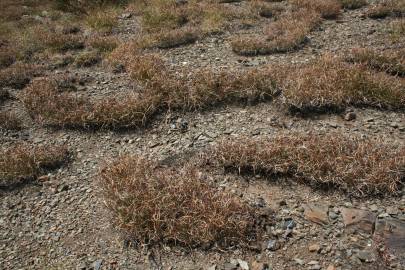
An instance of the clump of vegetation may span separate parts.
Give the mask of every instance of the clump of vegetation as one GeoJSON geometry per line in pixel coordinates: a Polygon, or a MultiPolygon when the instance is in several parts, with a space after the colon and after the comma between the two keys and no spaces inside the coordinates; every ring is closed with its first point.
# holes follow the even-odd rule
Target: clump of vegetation
{"type": "Polygon", "coordinates": [[[393,21],[391,24],[391,32],[394,37],[401,37],[405,36],[405,19],[400,19],[393,21]]]}
{"type": "Polygon", "coordinates": [[[119,40],[118,42],[117,38],[106,36],[96,36],[89,39],[88,44],[93,48],[97,50],[101,53],[109,53],[116,49],[118,47],[119,43],[119,40]]]}
{"type": "Polygon", "coordinates": [[[320,20],[318,13],[307,10],[301,10],[283,15],[280,19],[275,22],[271,23],[265,31],[264,36],[249,37],[245,38],[241,37],[234,39],[231,44],[233,51],[240,55],[252,56],[253,55],[261,55],[275,53],[283,53],[298,49],[306,41],[306,37],[311,30],[319,24],[320,20]]]}
{"type": "Polygon", "coordinates": [[[391,194],[397,192],[401,189],[405,171],[405,147],[394,147],[375,140],[347,136],[340,133],[334,133],[325,135],[303,135],[297,134],[281,136],[262,140],[249,138],[239,138],[220,142],[210,154],[210,160],[225,168],[243,173],[263,174],[269,176],[284,175],[316,185],[333,187],[337,187],[347,192],[362,196],[374,194],[391,194]]]}
{"type": "Polygon", "coordinates": [[[339,0],[324,0],[320,1],[316,0],[290,0],[291,4],[300,8],[303,8],[309,10],[314,11],[320,14],[322,18],[327,19],[334,19],[338,17],[340,15],[341,11],[341,4],[339,0]]]}
{"type": "Polygon", "coordinates": [[[351,10],[360,8],[365,6],[369,4],[368,3],[367,0],[340,0],[340,2],[343,8],[351,10]]]}
{"type": "Polygon", "coordinates": [[[112,32],[113,28],[117,26],[118,22],[117,14],[117,10],[112,8],[108,9],[104,8],[102,9],[98,9],[91,12],[86,16],[86,23],[93,29],[100,32],[107,33],[112,32]]]}
{"type": "Polygon", "coordinates": [[[94,65],[95,65],[101,61],[101,57],[99,53],[95,51],[90,51],[88,52],[84,52],[80,54],[76,57],[74,62],[77,67],[90,67],[94,65]]]}
{"type": "Polygon", "coordinates": [[[156,47],[164,49],[168,48],[172,48],[188,44],[194,43],[199,37],[199,31],[200,30],[188,27],[183,28],[179,28],[166,32],[159,33],[155,35],[151,35],[151,36],[147,38],[146,43],[147,41],[147,47],[149,46],[156,47]]]}
{"type": "Polygon", "coordinates": [[[3,129],[12,130],[20,130],[22,127],[22,122],[20,118],[14,113],[6,111],[4,112],[0,112],[0,129],[3,128],[3,129]]]}
{"type": "Polygon", "coordinates": [[[45,173],[47,171],[58,167],[66,161],[68,157],[68,149],[64,146],[33,146],[26,143],[19,143],[9,147],[2,147],[0,150],[0,185],[7,186],[17,184],[22,181],[33,180],[45,173]]]}
{"type": "Polygon", "coordinates": [[[18,89],[21,89],[27,85],[33,77],[39,75],[40,72],[37,67],[30,64],[20,63],[22,62],[17,62],[7,68],[0,70],[0,87],[10,87],[18,89]]]}
{"type": "Polygon", "coordinates": [[[380,3],[374,6],[367,12],[367,16],[371,18],[376,18],[374,19],[389,17],[387,16],[397,17],[401,17],[405,16],[405,1],[403,0],[388,0],[380,3]]]}
{"type": "Polygon", "coordinates": [[[254,13],[257,13],[259,16],[267,18],[278,18],[284,11],[285,13],[285,7],[277,3],[273,3],[266,1],[258,0],[249,1],[251,2],[251,7],[254,13]]]}
{"type": "Polygon", "coordinates": [[[215,244],[225,248],[236,244],[241,246],[250,242],[255,238],[255,210],[235,196],[219,190],[200,175],[202,174],[192,167],[187,167],[175,170],[160,168],[155,164],[141,157],[124,156],[105,166],[100,172],[100,183],[103,190],[105,204],[112,214],[114,224],[125,232],[128,237],[142,244],[162,244],[177,245],[189,247],[208,247],[215,244]]]}
{"type": "Polygon", "coordinates": [[[350,61],[356,63],[360,63],[365,65],[373,69],[386,72],[391,75],[405,77],[405,50],[401,49],[394,51],[388,51],[381,53],[379,53],[370,49],[357,49],[352,51],[352,55],[347,59],[350,61]]]}
{"type": "Polygon", "coordinates": [[[155,111],[155,102],[154,97],[149,98],[145,96],[141,98],[135,95],[129,95],[124,99],[120,99],[113,97],[106,98],[96,101],[92,101],[84,98],[78,97],[71,93],[63,92],[58,91],[57,82],[52,80],[44,79],[40,79],[33,82],[20,97],[24,105],[32,117],[41,123],[45,125],[65,127],[98,128],[113,128],[136,127],[144,125],[145,123],[155,111]]]}
{"type": "Polygon", "coordinates": [[[251,103],[271,99],[279,93],[274,81],[266,70],[256,70],[241,72],[216,72],[209,70],[201,70],[190,76],[187,71],[175,72],[169,70],[163,60],[153,55],[139,55],[133,57],[127,66],[130,76],[144,85],[143,90],[137,95],[133,94],[121,100],[117,98],[107,98],[95,101],[77,97],[71,94],[58,91],[57,83],[51,80],[42,79],[33,82],[20,97],[33,118],[44,124],[53,126],[112,128],[139,127],[146,124],[157,111],[170,109],[181,110],[193,110],[206,108],[220,103],[237,103],[246,102],[251,103]]]}
{"type": "Polygon", "coordinates": [[[326,56],[316,62],[296,67],[289,67],[289,76],[279,83],[282,85],[284,102],[288,105],[291,111],[297,111],[301,113],[314,112],[324,112],[328,110],[340,110],[348,106],[369,106],[386,108],[391,109],[399,109],[404,108],[405,100],[405,94],[403,84],[400,79],[381,73],[375,73],[363,67],[345,63],[336,58],[326,56]]]}

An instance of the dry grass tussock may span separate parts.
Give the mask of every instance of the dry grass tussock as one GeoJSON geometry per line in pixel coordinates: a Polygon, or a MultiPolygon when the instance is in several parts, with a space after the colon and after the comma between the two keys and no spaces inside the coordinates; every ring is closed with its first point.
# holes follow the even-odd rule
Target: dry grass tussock
{"type": "Polygon", "coordinates": [[[298,134],[288,135],[262,140],[247,138],[239,138],[220,142],[210,154],[210,159],[227,169],[233,169],[243,173],[261,173],[269,176],[276,175],[285,175],[317,185],[337,187],[347,192],[361,196],[375,194],[393,194],[402,188],[405,177],[405,147],[387,145],[380,141],[355,137],[349,137],[340,133],[332,133],[327,135],[304,135],[298,134]]]}
{"type": "Polygon", "coordinates": [[[306,37],[310,31],[314,29],[319,23],[321,19],[318,13],[304,9],[299,9],[301,10],[283,14],[280,19],[270,24],[264,32],[264,36],[248,37],[239,37],[233,40],[231,44],[233,51],[238,54],[247,56],[254,55],[262,55],[276,53],[284,53],[298,49],[306,41],[306,37]]]}
{"type": "MultiPolygon", "coordinates": [[[[297,111],[302,113],[313,112],[323,112],[333,109],[340,110],[350,105],[355,106],[370,106],[388,109],[404,109],[405,103],[405,95],[403,79],[390,76],[384,73],[378,73],[370,71],[366,67],[359,65],[352,65],[330,56],[325,56],[315,62],[300,66],[288,67],[283,70],[290,75],[284,76],[284,80],[280,79],[280,85],[282,89],[284,101],[292,111],[297,111]]],[[[278,72],[283,73],[282,68],[278,72]]]]}
{"type": "Polygon", "coordinates": [[[0,150],[0,186],[6,186],[13,185],[25,180],[31,180],[37,178],[47,171],[57,167],[67,160],[69,154],[65,146],[34,146],[24,143],[20,143],[9,147],[2,147],[0,150]]]}
{"type": "Polygon", "coordinates": [[[5,112],[0,112],[0,129],[14,130],[18,130],[22,129],[22,122],[20,118],[14,113],[13,112],[3,111],[5,112]]]}
{"type": "Polygon", "coordinates": [[[322,18],[329,19],[334,19],[338,17],[340,15],[341,11],[341,4],[339,0],[289,0],[290,3],[294,6],[305,9],[314,11],[320,14],[322,18]]]}
{"type": "MultiPolygon", "coordinates": [[[[191,41],[205,35],[221,31],[232,25],[237,21],[243,24],[256,16],[247,9],[241,9],[234,6],[221,3],[217,1],[189,1],[182,3],[179,1],[171,0],[167,1],[157,0],[146,1],[142,0],[138,0],[129,5],[128,9],[141,16],[141,22],[143,30],[154,38],[148,41],[155,41],[155,44],[149,44],[152,46],[159,46],[161,40],[167,40],[171,41],[163,43],[182,45],[190,42],[190,34],[186,34],[185,29],[197,29],[197,35],[192,35],[191,41]],[[178,37],[179,41],[175,41],[178,37]],[[183,41],[188,39],[188,42],[183,41]]],[[[173,47],[171,46],[161,46],[164,48],[173,47]]]]}
{"type": "Polygon", "coordinates": [[[21,62],[16,62],[16,63],[4,69],[0,69],[0,87],[10,87],[18,89],[21,89],[27,85],[33,77],[40,74],[40,70],[35,66],[30,64],[26,64],[21,62]]]}
{"type": "Polygon", "coordinates": [[[396,17],[404,17],[405,15],[405,0],[385,0],[387,1],[383,1],[378,4],[374,6],[367,12],[367,16],[371,18],[384,18],[389,16],[396,17]]]}
{"type": "Polygon", "coordinates": [[[379,53],[370,49],[354,49],[351,55],[348,59],[348,61],[356,63],[360,63],[365,65],[371,68],[379,71],[383,71],[389,74],[396,76],[405,77],[405,49],[396,50],[379,53]]]}
{"type": "Polygon", "coordinates": [[[162,244],[177,245],[189,247],[209,247],[214,244],[224,247],[235,245],[243,246],[255,238],[254,228],[255,216],[255,210],[235,196],[220,190],[210,184],[199,171],[191,167],[186,167],[178,169],[158,168],[156,164],[141,157],[124,156],[106,166],[100,172],[100,183],[103,190],[105,204],[112,214],[114,224],[119,228],[130,238],[142,244],[162,244]]]}
{"type": "Polygon", "coordinates": [[[155,110],[153,96],[150,100],[147,97],[141,98],[135,95],[130,95],[123,99],[112,97],[105,98],[100,100],[94,101],[79,97],[72,93],[60,92],[55,81],[47,79],[40,79],[33,82],[20,96],[20,98],[32,117],[44,125],[68,127],[95,128],[122,128],[127,127],[142,126],[145,122],[155,110]]]}
{"type": "Polygon", "coordinates": [[[127,68],[132,78],[144,83],[145,87],[145,92],[153,96],[160,98],[160,106],[165,109],[196,110],[206,108],[217,104],[226,103],[235,103],[246,102],[251,103],[270,99],[279,93],[271,75],[266,69],[258,69],[247,71],[222,71],[216,72],[212,70],[198,70],[190,74],[188,71],[184,70],[177,72],[169,70],[162,59],[154,55],[142,55],[131,61],[127,68]]]}
{"type": "Polygon", "coordinates": [[[172,48],[189,44],[193,43],[198,39],[200,34],[200,30],[196,28],[188,27],[185,27],[153,34],[143,37],[141,42],[144,43],[143,47],[155,47],[163,49],[172,48]]]}
{"type": "Polygon", "coordinates": [[[339,0],[343,8],[352,10],[353,9],[357,9],[365,6],[369,4],[368,3],[367,0],[339,0]]]}
{"type": "MultiPolygon", "coordinates": [[[[131,95],[125,99],[107,98],[97,101],[93,101],[75,96],[71,93],[60,92],[55,81],[44,79],[34,81],[21,96],[22,101],[33,118],[46,125],[72,127],[122,128],[143,126],[159,111],[172,109],[179,110],[195,110],[202,109],[223,103],[252,103],[270,99],[278,94],[278,90],[272,78],[266,69],[237,72],[215,72],[211,70],[201,70],[191,74],[185,70],[178,72],[172,71],[167,68],[165,62],[159,57],[155,55],[143,55],[133,56],[130,61],[124,53],[124,62],[128,63],[127,69],[132,78],[143,84],[143,90],[137,95],[131,95]]],[[[112,55],[116,55],[113,51],[112,55]]]]}
{"type": "Polygon", "coordinates": [[[116,49],[118,46],[120,42],[117,38],[109,36],[93,36],[87,41],[88,45],[95,49],[101,53],[109,53],[116,49]]]}

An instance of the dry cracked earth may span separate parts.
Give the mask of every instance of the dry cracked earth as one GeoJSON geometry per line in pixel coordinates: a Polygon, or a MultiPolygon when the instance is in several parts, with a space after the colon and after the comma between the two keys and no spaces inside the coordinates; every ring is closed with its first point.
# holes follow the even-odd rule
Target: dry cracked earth
{"type": "MultiPolygon", "coordinates": [[[[138,154],[172,164],[199,153],[222,138],[243,135],[262,138],[283,132],[288,133],[298,132],[324,134],[335,131],[369,137],[381,137],[393,144],[401,145],[405,144],[405,113],[353,107],[355,119],[345,120],[345,114],[327,114],[304,118],[291,115],[273,101],[252,106],[223,106],[203,112],[169,112],[159,117],[147,129],[116,131],[90,131],[44,128],[32,121],[27,114],[24,118],[25,129],[16,132],[3,130],[0,134],[0,143],[5,146],[21,140],[36,144],[66,144],[73,153],[69,163],[33,182],[10,189],[0,189],[0,269],[226,269],[251,269],[255,270],[274,269],[405,269],[405,189],[397,196],[357,198],[336,190],[322,190],[287,179],[267,180],[260,177],[243,177],[217,172],[221,187],[269,210],[273,223],[268,229],[272,238],[262,244],[258,251],[247,252],[239,249],[203,251],[169,247],[149,250],[133,246],[122,238],[119,232],[112,225],[97,183],[97,174],[103,163],[123,153],[138,154]]],[[[191,69],[206,66],[222,69],[242,69],[274,63],[296,63],[308,61],[326,52],[343,53],[353,47],[375,48],[379,50],[404,46],[387,38],[385,28],[390,24],[391,18],[376,20],[362,16],[368,7],[346,12],[336,20],[325,21],[321,28],[309,33],[309,42],[300,50],[291,53],[252,57],[236,56],[230,46],[230,38],[236,32],[226,32],[220,35],[207,37],[190,45],[160,51],[173,66],[186,66],[191,69]]],[[[126,92],[137,87],[125,73],[116,74],[99,65],[89,68],[69,67],[48,72],[49,77],[55,73],[68,74],[86,79],[80,89],[84,95],[99,96],[126,92]]],[[[137,31],[139,18],[134,13],[120,18],[114,34],[128,41],[137,31]]],[[[17,100],[10,100],[1,105],[7,108],[21,108],[17,100]]],[[[241,34],[259,31],[254,28],[237,30],[241,34]]],[[[14,95],[20,90],[8,89],[14,95]]]]}

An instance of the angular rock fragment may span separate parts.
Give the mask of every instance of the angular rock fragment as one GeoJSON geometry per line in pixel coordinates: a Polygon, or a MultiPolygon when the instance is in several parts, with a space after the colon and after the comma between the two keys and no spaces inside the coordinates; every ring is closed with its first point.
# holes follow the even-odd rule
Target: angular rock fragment
{"type": "Polygon", "coordinates": [[[344,207],[340,209],[343,218],[343,222],[346,227],[357,230],[372,234],[373,233],[374,225],[377,215],[374,213],[369,211],[352,208],[346,208],[344,207]]]}

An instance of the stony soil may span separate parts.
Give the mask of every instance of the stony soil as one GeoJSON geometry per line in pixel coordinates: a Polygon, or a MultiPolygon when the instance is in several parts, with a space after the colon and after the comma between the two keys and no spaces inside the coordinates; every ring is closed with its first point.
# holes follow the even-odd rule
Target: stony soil
{"type": "MultiPolygon", "coordinates": [[[[212,172],[223,187],[270,211],[275,223],[269,228],[272,238],[263,243],[258,252],[246,252],[238,249],[202,251],[167,248],[152,250],[133,246],[123,240],[119,233],[111,226],[109,213],[105,210],[97,183],[97,175],[100,165],[122,153],[141,154],[173,164],[198,153],[222,137],[242,135],[264,137],[283,132],[313,132],[323,134],[334,130],[370,137],[379,137],[394,144],[403,145],[405,141],[405,113],[355,108],[356,120],[344,121],[344,115],[327,115],[302,118],[290,115],[278,104],[270,102],[251,106],[225,106],[203,112],[169,113],[159,117],[146,129],[115,132],[103,131],[56,130],[41,127],[25,116],[25,128],[19,132],[0,131],[0,143],[5,146],[16,141],[24,140],[36,144],[65,142],[73,152],[72,162],[36,182],[26,184],[16,189],[0,189],[0,269],[235,269],[388,269],[405,269],[405,188],[399,196],[355,198],[336,190],[322,190],[286,179],[276,180],[240,177],[216,171],[212,172]],[[179,124],[188,127],[180,130],[179,124]]],[[[260,31],[260,25],[249,30],[233,30],[217,36],[205,38],[195,44],[160,52],[173,64],[194,68],[202,66],[237,69],[274,63],[305,62],[325,52],[342,53],[353,47],[392,48],[402,44],[387,37],[386,29],[392,19],[374,20],[362,17],[367,8],[344,12],[338,20],[327,21],[309,36],[310,42],[301,50],[291,53],[247,58],[235,55],[230,48],[230,38],[239,32],[251,33],[260,31]]],[[[126,93],[138,87],[123,74],[114,74],[102,65],[86,69],[70,67],[48,73],[65,73],[90,79],[78,89],[80,94],[96,97],[126,93]]],[[[116,34],[127,39],[136,34],[137,16],[121,20],[116,34]]],[[[13,107],[20,110],[21,106],[16,99],[3,104],[4,108],[13,107]]],[[[19,91],[10,89],[13,95],[19,91]]]]}

